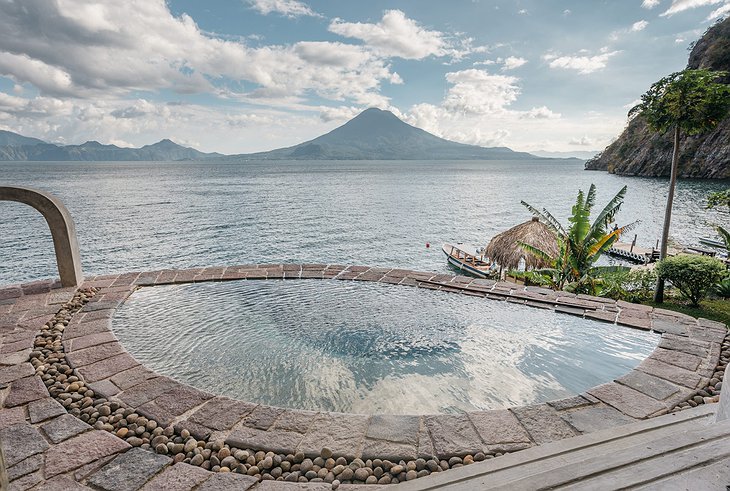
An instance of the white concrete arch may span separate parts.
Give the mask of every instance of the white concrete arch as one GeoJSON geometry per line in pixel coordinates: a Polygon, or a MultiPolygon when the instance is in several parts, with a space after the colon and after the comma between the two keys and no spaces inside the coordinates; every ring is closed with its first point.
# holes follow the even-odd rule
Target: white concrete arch
{"type": "Polygon", "coordinates": [[[69,211],[59,199],[50,193],[26,187],[0,186],[0,200],[20,202],[31,206],[42,214],[49,226],[53,240],[59,274],[61,282],[64,287],[79,286],[83,281],[83,275],[81,267],[80,255],[74,223],[69,211]]]}

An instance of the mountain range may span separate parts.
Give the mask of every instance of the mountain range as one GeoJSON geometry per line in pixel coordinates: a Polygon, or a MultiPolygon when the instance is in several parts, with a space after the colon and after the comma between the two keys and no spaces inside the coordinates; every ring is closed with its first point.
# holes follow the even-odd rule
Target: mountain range
{"type": "Polygon", "coordinates": [[[167,139],[139,148],[124,148],[92,141],[79,145],[58,145],[0,130],[0,160],[25,161],[161,161],[184,160],[225,160],[229,161],[262,160],[508,160],[541,158],[524,152],[517,152],[505,147],[484,147],[453,142],[439,137],[403,122],[391,112],[370,107],[343,125],[317,138],[294,146],[263,152],[249,154],[227,155],[216,153],[205,153],[179,145],[167,139]]]}

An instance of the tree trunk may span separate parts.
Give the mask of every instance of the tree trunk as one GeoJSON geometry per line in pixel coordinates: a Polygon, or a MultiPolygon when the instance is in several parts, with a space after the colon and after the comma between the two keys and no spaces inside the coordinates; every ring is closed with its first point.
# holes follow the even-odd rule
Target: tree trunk
{"type": "MultiPolygon", "coordinates": [[[[672,209],[678,169],[679,151],[680,129],[677,124],[674,129],[674,141],[670,179],[669,188],[667,198],[660,250],[660,254],[659,261],[666,259],[670,226],[672,209]]],[[[662,303],[664,295],[664,278],[657,278],[656,288],[654,295],[654,303],[662,303]]]]}

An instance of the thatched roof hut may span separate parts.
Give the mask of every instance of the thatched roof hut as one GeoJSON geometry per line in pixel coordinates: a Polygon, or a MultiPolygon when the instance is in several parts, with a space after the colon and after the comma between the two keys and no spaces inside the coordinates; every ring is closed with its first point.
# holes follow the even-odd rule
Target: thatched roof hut
{"type": "Polygon", "coordinates": [[[550,266],[546,261],[527,252],[517,242],[522,242],[537,248],[553,256],[558,254],[558,247],[555,233],[544,224],[539,221],[537,217],[533,217],[531,221],[520,224],[494,237],[486,248],[485,255],[505,269],[517,269],[522,259],[527,270],[550,266]]]}

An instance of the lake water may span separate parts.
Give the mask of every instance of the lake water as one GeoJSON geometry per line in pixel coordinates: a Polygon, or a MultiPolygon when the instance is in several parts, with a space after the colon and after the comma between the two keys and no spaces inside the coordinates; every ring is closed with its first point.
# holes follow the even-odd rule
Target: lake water
{"type": "MultiPolygon", "coordinates": [[[[265,262],[313,262],[392,266],[439,272],[450,272],[439,246],[445,241],[462,241],[485,245],[492,236],[530,218],[520,199],[548,210],[565,222],[579,188],[586,190],[592,182],[598,186],[600,208],[625,184],[629,186],[624,206],[617,218],[620,224],[642,219],[635,231],[640,245],[651,247],[660,236],[668,179],[625,177],[583,170],[583,162],[566,160],[437,162],[402,161],[270,162],[222,163],[184,162],[0,162],[0,184],[28,186],[52,192],[68,205],[76,224],[85,274],[265,262]]],[[[26,205],[0,201],[0,285],[57,276],[50,234],[42,217],[26,205]]],[[[703,208],[706,193],[728,188],[728,181],[679,180],[671,235],[684,244],[696,244],[699,236],[714,235],[710,224],[728,222],[727,214],[703,208]]]]}
{"type": "Polygon", "coordinates": [[[495,409],[565,398],[622,376],[650,354],[660,338],[657,334],[540,309],[486,299],[410,287],[336,280],[270,280],[202,283],[144,288],[134,293],[113,318],[113,329],[127,350],[150,369],[207,391],[257,403],[302,409],[361,413],[426,414],[495,409]]]}

